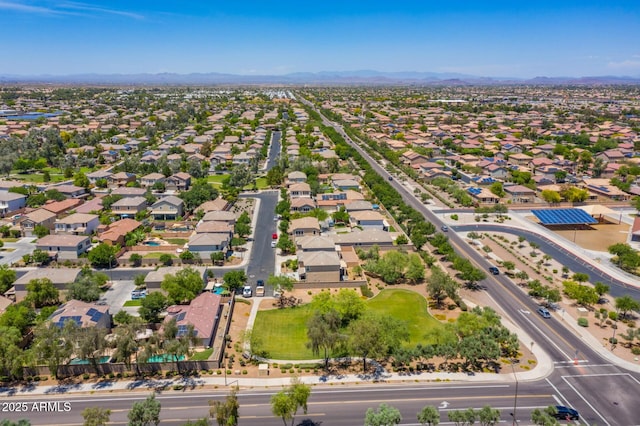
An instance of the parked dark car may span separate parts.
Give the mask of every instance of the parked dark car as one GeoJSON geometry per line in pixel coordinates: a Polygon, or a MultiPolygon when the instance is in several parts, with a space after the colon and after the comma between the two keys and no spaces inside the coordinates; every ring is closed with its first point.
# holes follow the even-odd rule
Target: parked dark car
{"type": "Polygon", "coordinates": [[[491,274],[495,275],[499,275],[499,273],[500,273],[498,268],[494,266],[492,266],[488,269],[491,274]]]}

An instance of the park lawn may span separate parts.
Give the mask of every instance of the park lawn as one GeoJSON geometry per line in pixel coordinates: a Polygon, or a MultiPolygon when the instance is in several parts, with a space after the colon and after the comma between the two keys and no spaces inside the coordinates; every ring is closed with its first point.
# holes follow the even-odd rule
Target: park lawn
{"type": "Polygon", "coordinates": [[[190,358],[190,360],[201,361],[207,361],[213,352],[213,348],[208,348],[210,349],[205,349],[204,351],[198,352],[194,354],[190,358]]]}
{"type": "Polygon", "coordinates": [[[223,181],[230,176],[227,174],[224,174],[220,175],[211,175],[207,176],[207,182],[211,183],[215,185],[222,185],[223,181]]]}
{"type": "Polygon", "coordinates": [[[264,348],[272,359],[295,360],[299,360],[312,359],[316,358],[313,354],[311,350],[306,347],[307,338],[306,333],[306,325],[308,321],[312,316],[312,312],[308,304],[299,307],[258,311],[253,330],[254,334],[259,336],[263,343],[264,348]]]}
{"type": "Polygon", "coordinates": [[[256,179],[256,183],[257,189],[261,190],[262,189],[268,188],[268,186],[266,177],[260,177],[256,179]]]}
{"type": "Polygon", "coordinates": [[[382,291],[375,297],[367,301],[367,306],[374,311],[384,315],[388,315],[407,323],[408,328],[410,335],[410,340],[407,346],[414,346],[419,343],[425,343],[424,336],[428,330],[442,326],[442,324],[428,313],[427,306],[427,300],[421,295],[413,291],[400,289],[387,289],[382,291]]]}
{"type": "Polygon", "coordinates": [[[130,307],[141,306],[141,299],[138,299],[134,300],[130,300],[126,301],[123,305],[125,307],[130,307]]]}
{"type": "MultiPolygon", "coordinates": [[[[306,325],[313,314],[308,304],[295,308],[277,309],[258,312],[253,331],[262,338],[264,348],[272,359],[293,360],[315,359],[321,356],[316,356],[307,348],[306,325]]],[[[368,308],[377,313],[391,316],[407,323],[410,336],[407,346],[414,346],[419,343],[425,343],[424,336],[429,329],[443,326],[427,312],[427,300],[422,295],[409,290],[391,289],[382,291],[375,297],[366,302],[368,308]]]]}

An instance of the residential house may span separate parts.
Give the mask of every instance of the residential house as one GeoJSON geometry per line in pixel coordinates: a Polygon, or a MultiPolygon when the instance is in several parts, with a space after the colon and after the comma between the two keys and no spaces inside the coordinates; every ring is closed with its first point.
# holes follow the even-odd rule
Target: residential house
{"type": "Polygon", "coordinates": [[[230,241],[230,237],[228,233],[195,233],[189,238],[188,245],[189,251],[200,256],[201,259],[209,259],[212,253],[217,252],[226,252],[229,246],[230,241]]]}
{"type": "Polygon", "coordinates": [[[298,265],[298,273],[301,281],[310,282],[336,282],[341,280],[342,272],[341,262],[337,252],[335,250],[331,251],[305,251],[297,253],[298,265]]]}
{"type": "Polygon", "coordinates": [[[617,163],[622,161],[626,158],[623,152],[617,149],[610,149],[600,153],[595,156],[595,158],[601,158],[604,162],[617,163]]]}
{"type": "Polygon", "coordinates": [[[114,246],[117,245],[124,247],[126,234],[135,230],[141,226],[141,223],[133,219],[126,218],[111,223],[103,228],[99,227],[98,240],[103,243],[114,246]]]}
{"type": "Polygon", "coordinates": [[[353,190],[357,191],[360,190],[360,186],[359,181],[358,181],[354,179],[342,179],[338,180],[333,178],[332,183],[333,187],[338,190],[344,191],[349,190],[353,190]]]}
{"type": "MultiPolygon", "coordinates": [[[[85,213],[98,212],[103,210],[102,201],[102,197],[96,197],[82,204],[73,209],[78,213],[85,213]]],[[[44,207],[46,208],[46,204],[44,207]]]]}
{"type": "Polygon", "coordinates": [[[514,154],[509,155],[509,162],[510,164],[514,164],[520,166],[528,166],[532,159],[529,155],[518,153],[514,154]]]}
{"type": "Polygon", "coordinates": [[[111,195],[117,195],[121,196],[125,198],[140,197],[144,197],[147,191],[145,188],[127,187],[118,187],[111,191],[111,195]]]}
{"type": "Polygon", "coordinates": [[[55,234],[84,235],[92,235],[99,225],[100,224],[98,215],[92,214],[75,213],[55,221],[55,234]]]}
{"type": "Polygon", "coordinates": [[[313,217],[302,217],[304,218],[294,219],[290,222],[289,232],[296,237],[314,235],[320,235],[320,226],[317,218],[313,217]]]}
{"type": "Polygon", "coordinates": [[[36,241],[36,249],[39,249],[49,253],[50,257],[59,260],[74,260],[78,259],[80,255],[88,251],[91,246],[91,242],[90,237],[78,235],[48,235],[36,241]]]}
{"type": "Polygon", "coordinates": [[[290,203],[290,212],[297,212],[306,213],[311,211],[317,208],[316,201],[311,198],[293,198],[290,203]]]}
{"type": "Polygon", "coordinates": [[[304,182],[302,183],[298,183],[290,185],[288,189],[289,196],[291,199],[300,197],[311,198],[312,195],[310,185],[304,182]]]}
{"type": "Polygon", "coordinates": [[[299,171],[293,171],[288,174],[286,184],[287,182],[287,186],[298,183],[305,183],[307,179],[307,175],[303,172],[299,171]]]}
{"type": "Polygon", "coordinates": [[[504,186],[504,191],[508,194],[511,199],[513,203],[535,203],[535,191],[522,185],[510,185],[508,186],[504,186]]]}
{"type": "Polygon", "coordinates": [[[21,233],[23,237],[31,237],[35,236],[34,231],[37,226],[42,226],[51,231],[54,229],[56,216],[55,214],[45,209],[42,208],[26,214],[21,219],[20,223],[21,233]]]}
{"type": "Polygon", "coordinates": [[[633,242],[640,242],[640,217],[635,217],[634,220],[632,227],[630,231],[631,234],[630,239],[633,242]]]}
{"type": "Polygon", "coordinates": [[[201,210],[206,213],[210,211],[224,211],[228,209],[229,205],[228,201],[220,197],[214,200],[207,201],[200,205],[196,210],[197,211],[201,210]]]}
{"type": "Polygon", "coordinates": [[[203,292],[195,298],[187,305],[174,305],[167,308],[167,315],[164,320],[165,323],[175,318],[178,329],[177,337],[181,337],[187,333],[190,325],[193,326],[196,336],[199,340],[201,345],[205,347],[212,347],[214,342],[215,336],[222,310],[221,298],[219,295],[209,292],[203,292]]]}
{"type": "Polygon", "coordinates": [[[111,316],[109,312],[109,306],[99,305],[78,300],[72,299],[62,305],[49,317],[48,321],[62,329],[67,321],[74,321],[79,327],[84,328],[95,327],[110,330],[112,325],[111,316]]]}
{"type": "Polygon", "coordinates": [[[96,185],[97,181],[101,179],[105,179],[108,183],[108,179],[111,175],[112,177],[112,172],[101,169],[90,173],[86,174],[86,176],[89,180],[89,181],[92,185],[96,185]]]}
{"type": "Polygon", "coordinates": [[[365,211],[369,211],[373,210],[373,206],[371,202],[364,200],[356,200],[347,204],[346,205],[346,211],[350,213],[354,212],[365,211]]]}
{"type": "Polygon", "coordinates": [[[485,204],[496,204],[500,202],[500,198],[494,194],[489,190],[485,188],[472,187],[467,190],[472,197],[477,200],[478,203],[485,204]]]}
{"type": "Polygon", "coordinates": [[[225,222],[231,224],[235,224],[237,218],[236,214],[230,211],[214,211],[216,210],[207,212],[202,218],[201,222],[217,221],[221,222],[225,222]]]}
{"type": "Polygon", "coordinates": [[[165,183],[167,190],[180,191],[186,191],[190,188],[191,184],[191,174],[183,172],[179,172],[172,175],[166,178],[165,183]]]}
{"type": "Polygon", "coordinates": [[[16,193],[0,191],[0,215],[3,217],[10,213],[23,208],[26,206],[26,201],[27,197],[24,195],[16,193]]]}
{"type": "Polygon", "coordinates": [[[163,174],[159,173],[151,173],[144,176],[140,178],[140,183],[143,188],[150,188],[154,186],[157,182],[163,182],[165,181],[165,177],[163,174]]]}
{"type": "Polygon", "coordinates": [[[62,185],[49,187],[48,189],[54,189],[58,191],[68,198],[85,198],[89,196],[89,195],[84,188],[74,185],[69,184],[65,185],[62,185]]]}
{"type": "Polygon", "coordinates": [[[229,240],[233,237],[234,229],[234,225],[228,222],[218,221],[209,221],[205,222],[201,222],[196,226],[195,231],[197,233],[203,233],[222,234],[227,236],[229,240]]]}
{"type": "Polygon", "coordinates": [[[137,213],[144,211],[147,207],[147,203],[146,198],[138,196],[136,197],[126,197],[119,200],[115,202],[111,205],[111,210],[113,214],[118,215],[122,218],[130,218],[135,217],[137,213]]]}
{"type": "Polygon", "coordinates": [[[16,301],[22,301],[27,295],[26,287],[29,282],[36,279],[49,279],[56,288],[61,292],[66,290],[69,283],[74,282],[80,273],[80,269],[74,268],[37,268],[28,271],[17,279],[13,284],[15,289],[16,301]]]}
{"type": "Polygon", "coordinates": [[[60,201],[49,200],[41,207],[44,209],[49,211],[59,217],[73,210],[77,210],[81,206],[83,205],[83,199],[70,198],[60,201]]]}
{"type": "Polygon", "coordinates": [[[296,238],[296,245],[299,251],[335,251],[335,243],[331,238],[317,235],[296,238]]]}
{"type": "Polygon", "coordinates": [[[350,222],[352,227],[360,227],[367,230],[372,229],[379,229],[385,231],[389,230],[389,225],[382,214],[376,211],[354,211],[349,213],[350,217],[350,222]]]}
{"type": "Polygon", "coordinates": [[[176,220],[184,215],[184,201],[178,197],[174,196],[167,196],[155,202],[151,207],[151,215],[154,220],[176,220]]]}
{"type": "Polygon", "coordinates": [[[132,173],[124,172],[118,172],[108,177],[108,182],[109,186],[114,187],[118,187],[127,186],[127,184],[132,183],[136,181],[136,175],[132,173]]]}
{"type": "Polygon", "coordinates": [[[592,201],[630,201],[631,195],[623,191],[617,187],[611,184],[609,179],[594,178],[592,179],[583,179],[581,186],[588,190],[591,195],[589,198],[592,201]]]}
{"type": "Polygon", "coordinates": [[[331,237],[337,245],[342,246],[369,247],[376,245],[382,248],[388,248],[393,246],[393,239],[389,233],[379,229],[368,229],[366,230],[354,230],[350,233],[330,235],[331,237]]]}
{"type": "Polygon", "coordinates": [[[14,181],[0,180],[0,192],[8,192],[9,189],[14,188],[21,187],[25,187],[25,183],[23,182],[14,181]]]}
{"type": "Polygon", "coordinates": [[[419,154],[411,150],[404,152],[400,157],[401,161],[406,165],[412,166],[429,162],[430,160],[429,158],[421,154],[419,154]]]}

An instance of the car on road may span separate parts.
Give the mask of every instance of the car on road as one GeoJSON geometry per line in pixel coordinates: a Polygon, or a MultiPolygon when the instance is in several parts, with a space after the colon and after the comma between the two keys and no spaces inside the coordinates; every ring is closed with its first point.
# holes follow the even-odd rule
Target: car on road
{"type": "Polygon", "coordinates": [[[272,239],[275,240],[279,239],[278,238],[278,237],[277,233],[273,233],[272,235],[272,239]]]}
{"type": "Polygon", "coordinates": [[[448,232],[449,229],[448,226],[444,225],[441,228],[441,230],[444,232],[448,232]]]}
{"type": "Polygon", "coordinates": [[[494,275],[499,275],[499,273],[500,273],[498,268],[494,266],[492,266],[488,268],[489,272],[494,275]]]}
{"type": "Polygon", "coordinates": [[[272,241],[271,243],[271,247],[274,248],[276,248],[277,244],[277,243],[276,241],[272,241]]]}
{"type": "Polygon", "coordinates": [[[256,296],[260,296],[261,297],[265,295],[265,289],[264,285],[265,285],[263,280],[257,280],[256,289],[256,296]]]}
{"type": "Polygon", "coordinates": [[[556,419],[567,420],[579,420],[579,413],[574,409],[564,406],[555,406],[557,412],[553,415],[556,419]]]}
{"type": "Polygon", "coordinates": [[[548,309],[542,306],[540,306],[537,310],[537,311],[543,318],[547,319],[551,318],[551,315],[548,309]]]}
{"type": "Polygon", "coordinates": [[[242,293],[243,297],[247,298],[252,296],[253,292],[251,286],[247,285],[243,287],[242,293]]]}
{"type": "Polygon", "coordinates": [[[393,179],[392,176],[389,176],[388,179],[390,181],[394,180],[393,179]]]}

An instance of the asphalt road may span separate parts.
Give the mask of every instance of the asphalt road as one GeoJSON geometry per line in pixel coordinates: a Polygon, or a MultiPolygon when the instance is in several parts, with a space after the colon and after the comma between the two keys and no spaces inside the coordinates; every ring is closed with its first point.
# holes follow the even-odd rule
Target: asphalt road
{"type": "Polygon", "coordinates": [[[246,272],[249,279],[247,284],[251,285],[255,293],[256,281],[260,279],[266,281],[269,275],[274,273],[275,257],[275,249],[271,247],[272,234],[276,232],[276,226],[277,222],[273,220],[278,199],[279,192],[276,190],[272,191],[266,191],[256,194],[246,195],[260,199],[260,208],[255,226],[254,239],[246,272]]]}
{"type": "Polygon", "coordinates": [[[499,226],[483,224],[476,225],[459,225],[449,226],[452,231],[467,232],[475,231],[480,232],[502,232],[525,237],[529,241],[538,244],[543,252],[551,256],[562,264],[566,266],[573,272],[586,273],[590,276],[591,281],[600,281],[611,286],[609,294],[614,297],[619,297],[623,295],[628,295],[640,301],[640,289],[636,287],[632,287],[601,270],[594,267],[555,243],[549,238],[533,232],[519,228],[514,228],[506,226],[499,226]]]}
{"type": "MultiPolygon", "coordinates": [[[[400,410],[404,420],[403,425],[417,425],[416,414],[425,404],[439,407],[442,422],[447,420],[447,412],[472,407],[478,409],[486,405],[501,409],[501,420],[510,420],[514,402],[515,388],[514,384],[497,384],[485,383],[472,385],[458,384],[370,385],[344,387],[314,387],[309,400],[307,414],[298,413],[296,425],[316,425],[349,426],[362,424],[367,408],[376,407],[384,401],[400,410]]],[[[100,395],[64,396],[47,396],[46,402],[59,402],[62,408],[65,402],[70,405],[70,411],[40,412],[32,410],[34,402],[41,402],[43,398],[11,398],[5,401],[16,403],[26,402],[27,413],[33,425],[82,425],[81,413],[84,408],[94,406],[109,407],[112,411],[110,424],[120,425],[127,424],[127,414],[133,403],[146,398],[146,392],[119,396],[100,395]]],[[[161,425],[182,425],[187,421],[205,417],[208,413],[208,401],[214,399],[224,399],[227,390],[178,392],[168,391],[156,396],[162,405],[161,425]]],[[[240,414],[240,424],[244,426],[281,425],[282,420],[271,415],[269,399],[277,390],[257,390],[239,392],[240,414]]],[[[556,403],[548,388],[535,384],[520,384],[516,417],[526,425],[533,408],[542,408],[556,403]]],[[[14,420],[25,417],[21,413],[5,412],[1,416],[14,420]]]]}
{"type": "MultiPolygon", "coordinates": [[[[535,313],[536,304],[504,275],[495,276],[489,275],[480,285],[493,299],[506,316],[533,339],[532,344],[539,345],[550,356],[555,367],[553,373],[545,379],[549,389],[563,405],[574,406],[580,413],[585,424],[626,425],[640,424],[640,405],[629,396],[629,390],[640,390],[640,374],[626,370],[611,364],[582,340],[573,330],[567,327],[553,314],[551,319],[546,320],[535,313]]],[[[418,211],[438,229],[444,224],[437,216],[423,205],[402,183],[393,178],[389,183],[396,189],[406,203],[418,211]]],[[[489,262],[454,232],[449,232],[449,239],[457,253],[469,259],[485,271],[490,266],[489,262]]],[[[362,148],[348,137],[341,127],[323,117],[325,124],[334,127],[350,145],[354,147],[368,162],[375,171],[387,180],[391,175],[365,152],[362,148]]],[[[612,290],[618,284],[611,280],[602,280],[611,284],[612,290]]],[[[563,254],[558,250],[558,256],[563,254]]]]}

